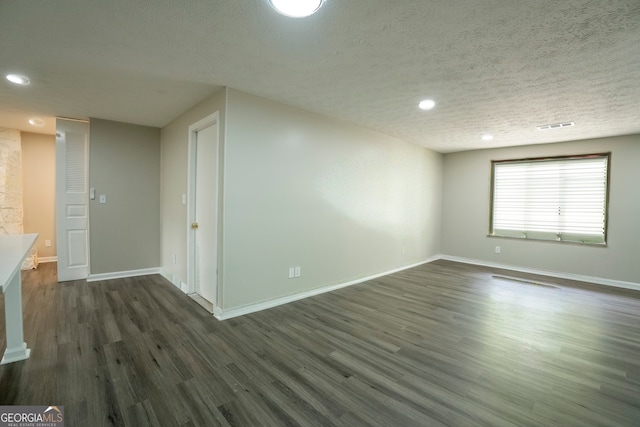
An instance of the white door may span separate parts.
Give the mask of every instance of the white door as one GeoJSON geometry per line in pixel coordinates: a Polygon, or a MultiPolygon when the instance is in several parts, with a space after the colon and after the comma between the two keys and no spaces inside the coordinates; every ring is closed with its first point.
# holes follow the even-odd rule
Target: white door
{"type": "Polygon", "coordinates": [[[88,221],[88,168],[89,126],[87,122],[61,119],[57,119],[56,124],[56,233],[58,265],[58,281],[65,281],[85,279],[89,276],[88,221]]]}
{"type": "Polygon", "coordinates": [[[217,113],[195,124],[190,127],[190,167],[191,171],[190,188],[191,199],[190,208],[190,242],[191,252],[189,257],[190,269],[190,290],[216,306],[217,277],[218,205],[218,130],[217,113]]]}

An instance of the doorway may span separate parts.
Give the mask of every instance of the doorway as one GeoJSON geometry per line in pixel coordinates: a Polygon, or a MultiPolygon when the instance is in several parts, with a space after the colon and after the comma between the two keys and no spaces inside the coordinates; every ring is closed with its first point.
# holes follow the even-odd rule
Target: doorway
{"type": "Polygon", "coordinates": [[[188,216],[188,247],[187,262],[189,295],[209,312],[214,313],[214,307],[219,306],[217,281],[218,271],[218,231],[219,157],[219,113],[217,112],[195,123],[189,127],[189,172],[188,189],[189,193],[188,216]]]}

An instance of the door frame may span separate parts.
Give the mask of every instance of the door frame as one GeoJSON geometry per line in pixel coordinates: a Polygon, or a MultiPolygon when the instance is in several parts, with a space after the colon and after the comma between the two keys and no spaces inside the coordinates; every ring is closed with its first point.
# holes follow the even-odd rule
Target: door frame
{"type": "Polygon", "coordinates": [[[189,126],[188,143],[188,165],[187,220],[186,228],[187,232],[187,286],[189,294],[195,292],[195,234],[190,225],[195,221],[196,207],[196,156],[197,132],[214,124],[217,125],[217,145],[216,149],[217,153],[215,166],[217,179],[214,196],[216,199],[216,219],[215,223],[217,240],[215,243],[217,257],[216,261],[217,271],[213,292],[215,296],[214,307],[214,313],[218,312],[221,305],[220,296],[220,288],[219,284],[220,278],[220,243],[221,239],[220,232],[220,223],[221,207],[219,198],[221,182],[221,161],[220,122],[219,118],[220,114],[216,111],[189,126]]]}

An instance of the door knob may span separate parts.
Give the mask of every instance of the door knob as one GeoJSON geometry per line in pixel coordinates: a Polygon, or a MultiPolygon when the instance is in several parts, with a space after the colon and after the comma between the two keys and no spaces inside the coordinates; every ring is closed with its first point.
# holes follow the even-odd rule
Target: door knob
{"type": "Polygon", "coordinates": [[[192,222],[191,228],[194,229],[198,229],[198,224],[199,223],[195,222],[193,224],[192,222]]]}

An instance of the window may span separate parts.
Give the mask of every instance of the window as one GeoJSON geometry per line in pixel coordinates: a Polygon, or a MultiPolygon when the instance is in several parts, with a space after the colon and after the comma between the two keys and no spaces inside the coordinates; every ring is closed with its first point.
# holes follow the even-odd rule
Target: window
{"type": "Polygon", "coordinates": [[[496,236],[594,244],[606,244],[608,184],[610,153],[589,155],[520,160],[492,161],[492,178],[490,224],[490,236],[496,236]]]}

